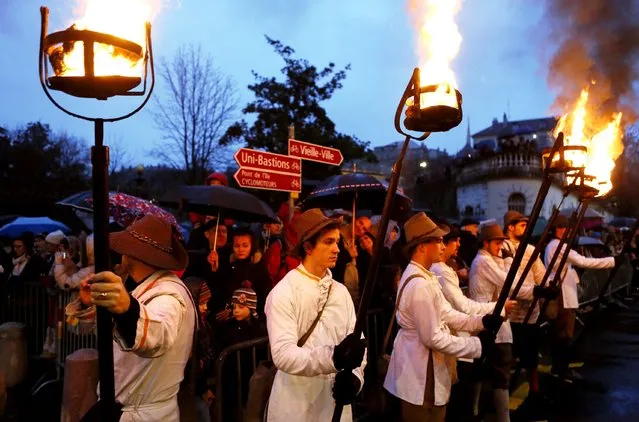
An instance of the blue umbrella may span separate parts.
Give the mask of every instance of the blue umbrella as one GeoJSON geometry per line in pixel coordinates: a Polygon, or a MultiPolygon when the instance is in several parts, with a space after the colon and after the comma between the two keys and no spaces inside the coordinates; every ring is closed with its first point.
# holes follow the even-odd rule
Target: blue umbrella
{"type": "Polygon", "coordinates": [[[13,238],[20,236],[26,232],[30,232],[36,234],[46,232],[52,232],[57,230],[61,230],[66,234],[70,233],[70,229],[62,223],[51,219],[47,217],[20,217],[0,228],[0,236],[13,238]]]}

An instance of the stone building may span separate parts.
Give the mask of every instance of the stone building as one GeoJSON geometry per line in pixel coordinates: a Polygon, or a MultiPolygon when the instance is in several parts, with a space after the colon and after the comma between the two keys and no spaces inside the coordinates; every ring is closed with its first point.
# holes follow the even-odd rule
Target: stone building
{"type": "MultiPolygon", "coordinates": [[[[492,125],[468,137],[466,144],[457,155],[456,190],[457,208],[460,218],[471,217],[481,220],[494,219],[500,222],[505,212],[509,210],[516,210],[526,215],[530,213],[541,185],[541,150],[551,146],[554,141],[553,132],[557,122],[554,117],[516,121],[509,121],[505,115],[502,121],[494,119],[492,125]]],[[[560,185],[557,183],[552,186],[541,211],[541,217],[548,218],[561,201],[563,193],[560,185]]],[[[562,204],[562,209],[573,208],[579,203],[577,197],[572,194],[562,204]]],[[[607,217],[608,214],[601,204],[594,204],[590,207],[607,217]]]]}

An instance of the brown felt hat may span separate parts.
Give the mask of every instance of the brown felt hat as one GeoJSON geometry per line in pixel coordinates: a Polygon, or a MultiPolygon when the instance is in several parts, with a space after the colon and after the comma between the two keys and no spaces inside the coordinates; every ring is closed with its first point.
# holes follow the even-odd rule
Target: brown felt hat
{"type": "Polygon", "coordinates": [[[510,210],[505,213],[503,220],[504,220],[504,230],[507,230],[508,225],[513,225],[518,223],[522,221],[526,221],[526,222],[530,219],[519,212],[514,210],[510,210]]]}
{"type": "Polygon", "coordinates": [[[552,227],[553,228],[565,228],[569,226],[569,218],[561,214],[559,214],[559,216],[558,214],[553,222],[552,227]]]}
{"type": "Polygon", "coordinates": [[[428,217],[423,212],[419,212],[404,223],[404,230],[406,238],[406,244],[403,249],[405,255],[409,254],[413,247],[433,239],[444,238],[442,237],[449,233],[449,229],[446,225],[439,226],[428,217]]]}
{"type": "Polygon", "coordinates": [[[168,270],[182,270],[188,266],[188,255],[182,244],[178,239],[178,234],[171,224],[153,215],[147,215],[132,224],[123,231],[110,234],[110,246],[113,251],[136,259],[156,268],[168,270]]]}
{"type": "Polygon", "coordinates": [[[342,224],[342,218],[330,218],[325,216],[319,208],[314,208],[306,211],[297,217],[295,221],[295,227],[298,237],[298,241],[293,251],[294,255],[297,256],[300,246],[319,232],[326,227],[332,224],[342,224]]]}
{"type": "Polygon", "coordinates": [[[487,224],[482,226],[480,231],[479,238],[482,242],[487,241],[498,239],[505,240],[506,238],[501,228],[498,224],[493,223],[491,224],[487,224]]]}

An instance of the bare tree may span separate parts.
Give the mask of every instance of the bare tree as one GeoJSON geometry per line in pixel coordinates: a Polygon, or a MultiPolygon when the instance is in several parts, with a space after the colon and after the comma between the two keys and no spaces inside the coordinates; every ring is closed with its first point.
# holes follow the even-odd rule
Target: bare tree
{"type": "Polygon", "coordinates": [[[187,183],[201,183],[209,169],[228,163],[228,149],[219,145],[219,140],[233,120],[237,104],[237,97],[234,83],[230,78],[215,67],[212,56],[203,54],[200,47],[190,45],[179,48],[172,60],[160,62],[159,74],[165,85],[165,95],[157,96],[152,112],[156,125],[163,133],[163,143],[155,146],[154,154],[166,164],[185,170],[187,183]]]}
{"type": "Polygon", "coordinates": [[[130,165],[131,160],[128,152],[125,147],[122,136],[112,136],[107,143],[109,147],[109,175],[112,176],[118,171],[125,167],[130,165]]]}

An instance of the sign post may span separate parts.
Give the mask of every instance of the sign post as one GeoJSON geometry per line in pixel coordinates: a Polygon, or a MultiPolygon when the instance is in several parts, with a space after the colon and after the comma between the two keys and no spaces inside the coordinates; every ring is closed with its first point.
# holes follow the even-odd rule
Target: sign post
{"type": "MultiPolygon", "coordinates": [[[[288,217],[289,224],[292,220],[294,215],[294,211],[295,201],[297,195],[293,196],[295,194],[291,193],[289,194],[288,209],[289,212],[288,217]]],[[[289,126],[288,130],[288,134],[289,140],[295,137],[295,127],[293,124],[289,126]]],[[[289,142],[289,156],[290,154],[290,140],[289,142]]]]}

